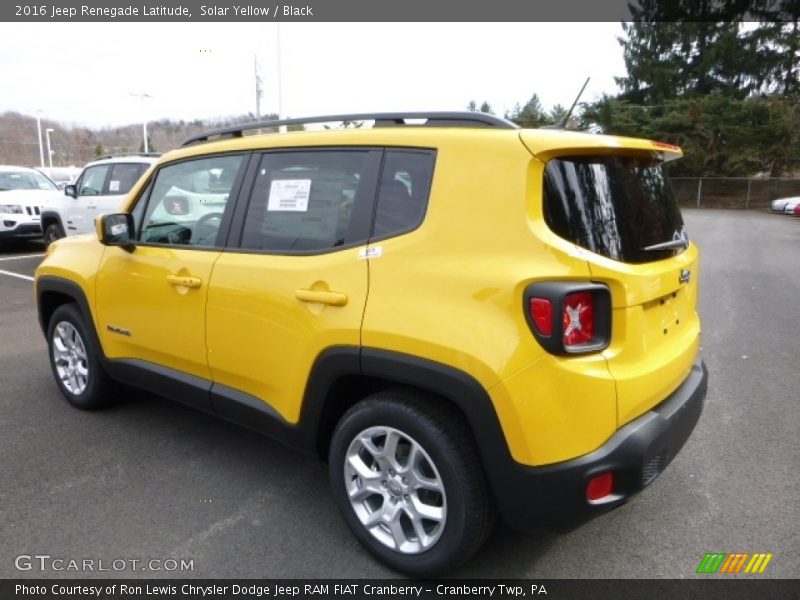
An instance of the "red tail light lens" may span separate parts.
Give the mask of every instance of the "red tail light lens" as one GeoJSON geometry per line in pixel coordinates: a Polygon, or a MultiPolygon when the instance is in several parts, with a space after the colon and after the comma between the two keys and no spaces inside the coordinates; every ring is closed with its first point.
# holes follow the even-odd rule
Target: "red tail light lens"
{"type": "Polygon", "coordinates": [[[528,285],[524,291],[522,308],[528,325],[536,340],[545,350],[555,355],[565,356],[603,351],[610,344],[612,311],[610,290],[606,285],[590,282],[556,281],[542,281],[528,285]]]}
{"type": "Polygon", "coordinates": [[[541,335],[548,336],[552,335],[552,303],[549,299],[538,297],[534,297],[530,299],[530,314],[536,328],[541,335]]]}
{"type": "Polygon", "coordinates": [[[594,318],[594,296],[589,290],[565,295],[562,315],[563,327],[563,342],[566,348],[592,343],[594,336],[595,325],[594,318]]]}

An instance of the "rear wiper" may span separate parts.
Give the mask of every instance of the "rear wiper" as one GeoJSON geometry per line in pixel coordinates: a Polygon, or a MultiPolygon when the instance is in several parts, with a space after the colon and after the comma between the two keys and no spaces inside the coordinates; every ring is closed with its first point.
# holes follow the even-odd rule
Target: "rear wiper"
{"type": "Polygon", "coordinates": [[[648,246],[641,249],[641,251],[649,252],[652,251],[657,251],[678,248],[686,249],[689,244],[689,240],[685,238],[673,240],[648,246]]]}

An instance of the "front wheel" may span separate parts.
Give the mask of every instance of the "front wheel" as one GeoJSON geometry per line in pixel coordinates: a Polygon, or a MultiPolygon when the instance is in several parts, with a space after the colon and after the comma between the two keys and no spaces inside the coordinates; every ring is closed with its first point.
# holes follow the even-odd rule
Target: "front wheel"
{"type": "Polygon", "coordinates": [[[51,367],[57,383],[62,393],[70,403],[78,408],[89,410],[99,408],[111,403],[114,386],[113,382],[104,371],[100,362],[100,351],[76,305],[66,303],[55,310],[48,325],[48,342],[51,367]]]}
{"type": "Polygon", "coordinates": [[[377,558],[395,570],[417,577],[436,576],[461,564],[474,554],[490,533],[494,520],[494,509],[478,454],[464,418],[454,409],[435,398],[410,390],[392,390],[376,394],[358,403],[343,416],[336,429],[330,447],[329,470],[334,496],[342,515],[359,542],[377,558]]]}
{"type": "Polygon", "coordinates": [[[51,223],[53,224],[48,225],[44,233],[44,238],[45,248],[49,247],[52,243],[61,238],[66,237],[62,227],[56,223],[51,223]]]}

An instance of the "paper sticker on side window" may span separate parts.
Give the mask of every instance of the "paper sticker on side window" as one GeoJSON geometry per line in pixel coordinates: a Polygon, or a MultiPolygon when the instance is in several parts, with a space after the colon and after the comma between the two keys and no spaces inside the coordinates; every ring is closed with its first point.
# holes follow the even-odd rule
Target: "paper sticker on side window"
{"type": "Polygon", "coordinates": [[[307,212],[311,183],[311,179],[285,179],[283,180],[273,180],[270,186],[267,209],[269,211],[282,211],[307,212]]]}
{"type": "Polygon", "coordinates": [[[109,191],[114,192],[115,192],[119,191],[120,187],[120,182],[117,180],[111,180],[109,183],[109,191]]]}

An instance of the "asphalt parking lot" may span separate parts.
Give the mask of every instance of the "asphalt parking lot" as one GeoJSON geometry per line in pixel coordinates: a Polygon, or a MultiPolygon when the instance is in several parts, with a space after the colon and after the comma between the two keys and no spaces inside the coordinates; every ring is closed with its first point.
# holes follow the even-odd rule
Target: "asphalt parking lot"
{"type": "MultiPolygon", "coordinates": [[[[42,246],[29,242],[0,247],[0,563],[0,577],[175,576],[248,578],[396,577],[362,551],[338,515],[329,491],[325,464],[298,455],[268,439],[184,407],[142,393],[104,412],[86,413],[68,407],[52,379],[43,338],[36,317],[31,276],[41,258],[42,246]],[[192,559],[194,569],[187,572],[141,571],[141,566],[117,572],[18,571],[15,556],[42,554],[69,560],[192,559]]],[[[693,436],[665,473],[631,503],[568,534],[521,534],[499,527],[478,555],[454,576],[463,577],[599,578],[691,578],[706,552],[769,552],[775,555],[762,577],[797,577],[800,572],[800,344],[800,220],[758,212],[686,210],[688,233],[701,247],[700,311],[703,322],[703,352],[711,374],[707,405],[693,436]]]]}

